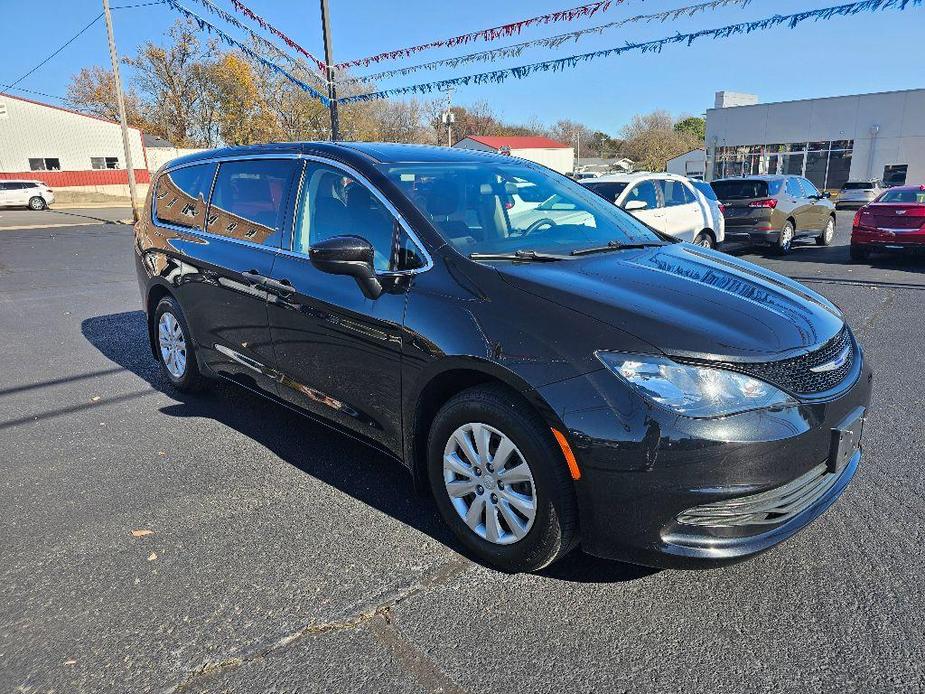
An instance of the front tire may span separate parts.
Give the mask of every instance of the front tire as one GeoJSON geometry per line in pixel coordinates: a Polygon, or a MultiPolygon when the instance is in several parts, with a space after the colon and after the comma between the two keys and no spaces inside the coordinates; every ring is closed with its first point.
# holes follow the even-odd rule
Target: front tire
{"type": "Polygon", "coordinates": [[[35,211],[40,211],[46,209],[47,205],[45,201],[42,197],[38,196],[34,196],[29,200],[28,205],[29,209],[35,211]]]}
{"type": "Polygon", "coordinates": [[[712,249],[716,249],[716,242],[711,232],[705,230],[696,235],[693,241],[693,244],[701,247],[712,249]]]}
{"type": "Polygon", "coordinates": [[[791,220],[787,220],[781,230],[775,249],[778,255],[788,255],[792,250],[792,246],[795,234],[795,226],[791,220]]]}
{"type": "Polygon", "coordinates": [[[444,405],[433,420],[428,440],[428,472],[431,489],[441,516],[468,551],[479,561],[506,572],[536,571],[566,555],[577,543],[577,510],[573,486],[566,462],[548,427],[521,397],[500,386],[478,386],[459,393],[444,405]]]}
{"type": "Polygon", "coordinates": [[[153,317],[154,332],[158,362],[164,375],[175,389],[184,392],[194,392],[200,390],[206,383],[198,367],[195,350],[190,337],[190,332],[181,308],[174,298],[169,296],[163,298],[158,304],[153,317]]]}
{"type": "Polygon", "coordinates": [[[832,242],[835,236],[835,219],[830,216],[825,228],[820,236],[816,237],[816,244],[822,246],[829,246],[832,242]]]}

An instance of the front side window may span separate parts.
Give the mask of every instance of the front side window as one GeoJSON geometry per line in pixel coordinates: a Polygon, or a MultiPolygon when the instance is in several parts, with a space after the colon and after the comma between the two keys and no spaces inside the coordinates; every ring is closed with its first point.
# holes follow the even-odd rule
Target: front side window
{"type": "Polygon", "coordinates": [[[301,167],[301,162],[291,159],[256,159],[220,163],[210,202],[206,224],[206,231],[213,234],[270,246],[280,246],[289,196],[301,167]]]}
{"type": "Polygon", "coordinates": [[[203,230],[205,221],[206,204],[211,188],[216,168],[214,162],[184,167],[161,174],[157,182],[154,197],[155,216],[158,221],[182,227],[203,230]]]}
{"type": "MultiPolygon", "coordinates": [[[[577,182],[524,162],[514,160],[509,162],[423,163],[381,165],[381,170],[447,241],[461,253],[511,253],[523,250],[560,253],[617,242],[659,242],[663,239],[643,224],[577,182]],[[534,185],[537,197],[544,196],[544,201],[534,207],[511,202],[512,196],[528,184],[534,185]]],[[[649,182],[649,196],[657,205],[656,188],[649,182]]]]}
{"type": "Polygon", "coordinates": [[[401,227],[382,201],[363,184],[342,170],[324,164],[308,163],[303,177],[301,198],[295,222],[292,249],[306,255],[314,244],[338,236],[350,235],[365,238],[374,248],[374,267],[377,272],[404,271],[422,267],[425,263],[423,252],[401,227]]]}
{"type": "Polygon", "coordinates": [[[657,188],[655,182],[650,180],[646,180],[639,183],[632,188],[626,196],[623,202],[624,208],[629,203],[635,201],[641,201],[646,203],[645,209],[654,209],[661,206],[657,188]]]}
{"type": "Polygon", "coordinates": [[[800,198],[804,197],[804,192],[796,178],[788,178],[786,181],[786,191],[789,196],[796,198],[800,198]]]}
{"type": "Polygon", "coordinates": [[[808,180],[804,178],[800,178],[799,181],[803,188],[807,197],[819,196],[820,194],[817,188],[808,180]]]}
{"type": "Polygon", "coordinates": [[[614,203],[620,195],[627,187],[628,183],[624,182],[612,182],[604,181],[602,182],[588,182],[584,184],[588,189],[610,202],[614,203]]]}
{"type": "Polygon", "coordinates": [[[694,202],[694,196],[687,187],[681,181],[668,179],[662,179],[657,182],[661,184],[665,207],[677,206],[687,204],[694,202]]]}

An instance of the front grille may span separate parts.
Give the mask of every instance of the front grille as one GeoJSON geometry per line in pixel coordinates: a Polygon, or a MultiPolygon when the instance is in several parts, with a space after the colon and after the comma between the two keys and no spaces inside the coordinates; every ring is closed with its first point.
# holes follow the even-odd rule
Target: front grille
{"type": "Polygon", "coordinates": [[[773,384],[790,392],[801,395],[808,395],[828,391],[838,386],[851,371],[854,364],[855,354],[854,343],[848,328],[844,327],[841,332],[818,349],[810,353],[793,358],[770,362],[754,363],[722,363],[720,367],[742,372],[773,384]],[[847,346],[849,350],[847,359],[837,368],[831,371],[815,372],[810,369],[829,363],[841,354],[847,346]]]}
{"type": "Polygon", "coordinates": [[[761,493],[694,507],[683,512],[677,516],[677,522],[688,525],[724,528],[752,525],[776,525],[786,522],[811,506],[828,492],[836,482],[840,473],[830,473],[825,462],[784,486],[761,493]]]}

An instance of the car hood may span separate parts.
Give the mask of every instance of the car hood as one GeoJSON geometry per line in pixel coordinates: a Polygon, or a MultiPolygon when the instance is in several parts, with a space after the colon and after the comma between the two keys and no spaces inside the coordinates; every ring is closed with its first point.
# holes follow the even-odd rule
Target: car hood
{"type": "MultiPolygon", "coordinates": [[[[495,266],[506,282],[522,290],[564,306],[633,335],[664,354],[694,358],[750,361],[783,358],[810,350],[835,336],[844,324],[841,312],[828,300],[796,282],[755,265],[718,252],[679,243],[658,247],[617,251],[552,263],[506,263],[495,266]]],[[[619,338],[602,336],[601,349],[621,349],[620,344],[606,344],[606,340],[619,338]]]]}

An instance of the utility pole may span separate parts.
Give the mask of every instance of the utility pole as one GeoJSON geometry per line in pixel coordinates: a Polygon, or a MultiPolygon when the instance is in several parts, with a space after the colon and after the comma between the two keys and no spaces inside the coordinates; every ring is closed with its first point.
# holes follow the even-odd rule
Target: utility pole
{"type": "Polygon", "coordinates": [[[452,97],[454,90],[451,86],[447,90],[447,105],[446,110],[443,116],[443,120],[447,127],[447,146],[452,148],[452,126],[455,121],[455,115],[453,114],[451,109],[452,97]]]}
{"type": "Polygon", "coordinates": [[[334,76],[332,39],[329,20],[328,0],[320,0],[326,69],[326,75],[328,86],[328,92],[331,126],[331,140],[336,142],[339,138],[339,122],[337,106],[336,88],[334,80],[334,76]]]}
{"type": "Polygon", "coordinates": [[[119,113],[131,204],[133,212],[133,221],[137,222],[140,217],[135,175],[124,99],[119,69],[119,61],[115,43],[110,9],[109,0],[103,0],[103,6],[108,36],[108,41],[119,113]]]}

